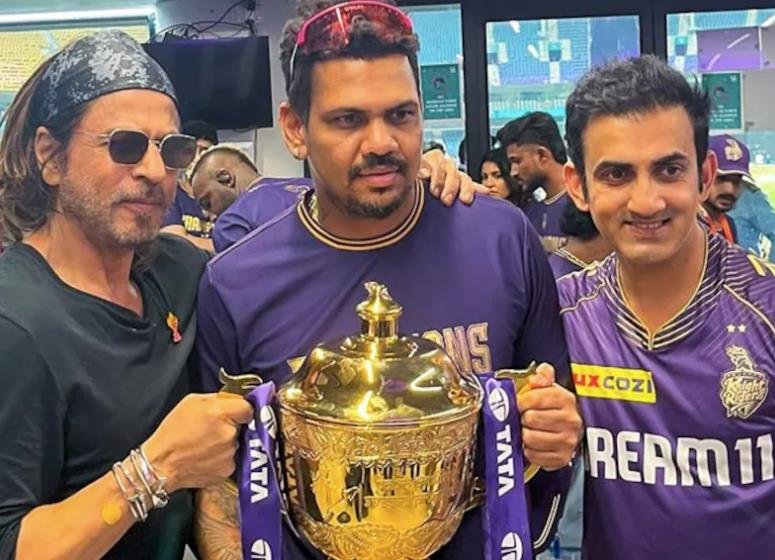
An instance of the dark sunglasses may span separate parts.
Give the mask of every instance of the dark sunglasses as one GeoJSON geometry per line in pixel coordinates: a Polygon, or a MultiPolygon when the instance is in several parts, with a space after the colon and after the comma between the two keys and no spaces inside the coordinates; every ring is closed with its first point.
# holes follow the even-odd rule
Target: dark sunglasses
{"type": "Polygon", "coordinates": [[[395,42],[413,33],[412,23],[409,17],[397,7],[375,0],[356,0],[331,6],[319,12],[304,22],[297,34],[296,41],[289,64],[289,76],[292,80],[298,50],[307,56],[323,51],[344,49],[349,43],[354,25],[360,21],[367,20],[380,39],[386,42],[395,42]]]}
{"type": "Polygon", "coordinates": [[[170,134],[159,140],[152,140],[143,132],[134,130],[118,129],[106,134],[95,134],[84,131],[75,132],[89,136],[107,145],[110,156],[115,163],[127,165],[134,165],[140,162],[145,155],[150,143],[154,143],[159,151],[166,168],[177,170],[184,169],[190,165],[197,153],[196,139],[191,136],[180,134],[170,134]]]}

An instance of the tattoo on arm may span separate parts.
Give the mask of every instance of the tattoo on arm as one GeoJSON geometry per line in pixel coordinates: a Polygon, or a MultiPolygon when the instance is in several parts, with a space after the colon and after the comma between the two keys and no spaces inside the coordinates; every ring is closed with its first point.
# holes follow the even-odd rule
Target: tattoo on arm
{"type": "Polygon", "coordinates": [[[219,485],[202,489],[197,493],[196,501],[195,536],[202,560],[242,560],[242,551],[238,510],[238,500],[237,489],[230,480],[219,485]]]}

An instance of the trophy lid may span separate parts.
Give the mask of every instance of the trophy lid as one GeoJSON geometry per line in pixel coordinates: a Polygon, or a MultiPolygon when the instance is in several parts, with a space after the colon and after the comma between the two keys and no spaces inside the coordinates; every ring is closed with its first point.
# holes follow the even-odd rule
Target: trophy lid
{"type": "Polygon", "coordinates": [[[403,308],[392,299],[386,287],[375,282],[367,282],[365,286],[369,296],[355,308],[362,321],[361,334],[319,344],[307,357],[300,369],[277,393],[281,407],[304,416],[346,424],[398,426],[423,422],[447,422],[478,411],[482,400],[482,390],[474,377],[460,372],[453,361],[440,346],[426,339],[398,334],[398,320],[403,308]]]}

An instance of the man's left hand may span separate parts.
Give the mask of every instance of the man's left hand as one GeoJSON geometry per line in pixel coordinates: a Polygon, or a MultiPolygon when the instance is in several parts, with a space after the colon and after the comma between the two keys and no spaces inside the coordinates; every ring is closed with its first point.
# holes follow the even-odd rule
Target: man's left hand
{"type": "Polygon", "coordinates": [[[545,363],[538,366],[536,374],[530,377],[530,389],[521,392],[516,398],[521,417],[523,446],[525,456],[529,462],[546,470],[556,470],[568,465],[573,458],[581,437],[582,421],[577,409],[575,394],[555,383],[555,375],[553,367],[545,363]]]}
{"type": "Polygon", "coordinates": [[[462,202],[470,205],[473,201],[476,194],[489,194],[489,189],[473,181],[470,176],[458,170],[453,159],[445,156],[441,150],[436,149],[426,152],[423,156],[421,166],[418,175],[421,180],[430,180],[430,193],[441,200],[446,206],[450,206],[458,199],[462,202]]]}

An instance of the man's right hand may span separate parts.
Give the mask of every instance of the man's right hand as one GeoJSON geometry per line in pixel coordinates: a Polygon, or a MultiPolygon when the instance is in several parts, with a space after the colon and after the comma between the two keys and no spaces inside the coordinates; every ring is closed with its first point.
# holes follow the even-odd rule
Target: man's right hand
{"type": "Polygon", "coordinates": [[[200,488],[220,483],[234,472],[235,466],[234,460],[237,449],[237,437],[240,425],[248,423],[253,417],[253,408],[244,398],[222,398],[215,394],[193,394],[185,397],[165,418],[154,433],[142,446],[150,464],[160,477],[166,477],[165,490],[169,493],[182,488],[200,488]]]}

